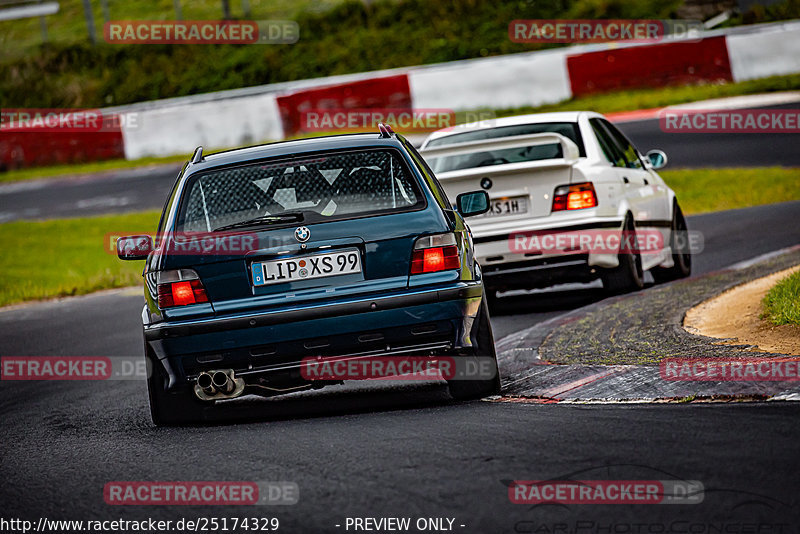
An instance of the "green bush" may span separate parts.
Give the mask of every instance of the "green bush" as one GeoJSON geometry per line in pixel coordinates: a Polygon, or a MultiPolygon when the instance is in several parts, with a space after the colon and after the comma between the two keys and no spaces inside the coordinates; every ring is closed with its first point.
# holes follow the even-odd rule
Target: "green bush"
{"type": "MultiPolygon", "coordinates": [[[[62,40],[43,45],[31,45],[22,55],[7,51],[0,60],[0,89],[5,107],[97,107],[202,93],[277,82],[497,55],[538,49],[543,45],[514,43],[508,39],[508,25],[513,19],[673,17],[682,0],[555,0],[544,2],[529,0],[379,0],[372,2],[349,0],[336,3],[325,12],[301,11],[295,18],[300,28],[300,41],[290,45],[89,45],[80,9],[75,9],[71,0],[71,16],[76,18],[70,34],[80,35],[82,40],[62,40]]],[[[160,15],[141,13],[142,18],[172,18],[168,7],[160,15]]]]}

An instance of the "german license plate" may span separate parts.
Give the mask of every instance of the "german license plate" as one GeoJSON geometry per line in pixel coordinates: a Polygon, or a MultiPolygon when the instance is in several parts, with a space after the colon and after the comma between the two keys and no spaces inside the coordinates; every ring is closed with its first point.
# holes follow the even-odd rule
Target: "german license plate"
{"type": "Polygon", "coordinates": [[[498,199],[494,199],[490,201],[490,209],[482,216],[487,217],[499,217],[511,215],[524,214],[528,212],[528,196],[517,196],[498,199]]]}
{"type": "Polygon", "coordinates": [[[285,259],[260,262],[253,262],[252,267],[252,280],[254,286],[260,286],[302,280],[321,278],[341,275],[362,273],[360,253],[356,250],[349,250],[341,252],[332,252],[285,259]]]}

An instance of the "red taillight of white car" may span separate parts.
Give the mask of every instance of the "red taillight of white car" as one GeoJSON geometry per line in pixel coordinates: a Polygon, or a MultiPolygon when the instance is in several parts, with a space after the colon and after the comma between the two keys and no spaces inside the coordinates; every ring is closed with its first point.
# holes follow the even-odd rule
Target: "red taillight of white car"
{"type": "Polygon", "coordinates": [[[555,189],[554,193],[552,211],[572,210],[589,208],[597,206],[597,197],[593,185],[589,182],[560,186],[555,189]]]}
{"type": "Polygon", "coordinates": [[[181,270],[162,271],[158,277],[158,305],[161,309],[209,302],[205,289],[196,272],[190,269],[179,269],[181,270]]]}
{"type": "Polygon", "coordinates": [[[458,247],[456,245],[456,240],[455,235],[451,233],[430,236],[420,237],[415,243],[412,255],[410,274],[415,274],[430,273],[448,270],[461,269],[458,247]]]}

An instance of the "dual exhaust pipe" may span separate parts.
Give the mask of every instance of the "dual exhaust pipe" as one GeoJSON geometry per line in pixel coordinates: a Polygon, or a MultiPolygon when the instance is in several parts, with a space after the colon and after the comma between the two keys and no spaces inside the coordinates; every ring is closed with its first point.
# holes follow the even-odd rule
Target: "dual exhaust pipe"
{"type": "Polygon", "coordinates": [[[204,392],[208,395],[213,395],[218,392],[227,393],[231,393],[235,388],[235,384],[229,375],[225,371],[217,370],[219,371],[203,372],[198,376],[197,383],[204,392]]]}
{"type": "Polygon", "coordinates": [[[243,379],[235,378],[233,369],[221,370],[205,371],[200,373],[197,378],[194,390],[197,397],[203,400],[210,400],[236,397],[242,394],[245,384],[243,379]]]}

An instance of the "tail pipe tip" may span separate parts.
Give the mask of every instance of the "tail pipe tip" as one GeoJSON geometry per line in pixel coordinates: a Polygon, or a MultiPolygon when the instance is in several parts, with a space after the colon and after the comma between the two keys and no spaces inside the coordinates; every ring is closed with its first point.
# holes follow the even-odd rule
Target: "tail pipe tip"
{"type": "Polygon", "coordinates": [[[236,386],[234,382],[231,378],[229,374],[223,371],[215,371],[212,376],[212,383],[215,388],[220,391],[227,394],[233,392],[236,386]]]}
{"type": "Polygon", "coordinates": [[[197,381],[197,385],[207,394],[212,395],[216,390],[213,378],[211,374],[204,372],[198,376],[197,381]]]}

